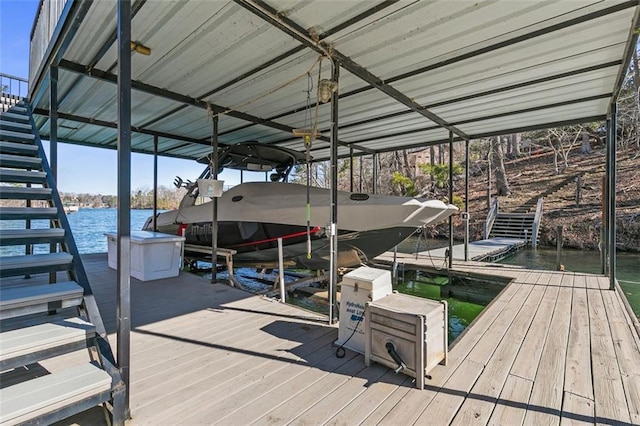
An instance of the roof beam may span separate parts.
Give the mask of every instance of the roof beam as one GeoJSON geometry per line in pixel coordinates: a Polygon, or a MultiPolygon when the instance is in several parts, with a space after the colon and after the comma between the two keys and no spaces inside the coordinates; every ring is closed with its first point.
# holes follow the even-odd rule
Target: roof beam
{"type": "MultiPolygon", "coordinates": [[[[299,45],[279,55],[236,77],[198,97],[200,99],[204,99],[246,79],[269,67],[290,57],[304,50],[305,46],[299,45]]],[[[324,32],[318,36],[320,41],[359,22],[364,19],[389,7],[399,2],[399,0],[386,0],[366,10],[354,17],[324,32]]],[[[187,107],[182,105],[166,113],[143,124],[142,127],[146,127],[164,119],[187,107]]],[[[254,124],[250,124],[230,131],[221,133],[221,135],[237,130],[252,126],[254,124]]],[[[270,121],[274,118],[268,118],[270,121]]]]}
{"type": "MultiPolygon", "coordinates": [[[[468,124],[478,122],[520,114],[538,111],[556,107],[603,99],[610,99],[611,93],[596,95],[582,98],[559,102],[551,104],[515,110],[504,113],[495,114],[453,122],[456,125],[468,124]]],[[[408,130],[361,139],[354,142],[360,144],[393,137],[403,136],[439,129],[439,126],[427,126],[408,130]]],[[[510,129],[509,131],[501,131],[491,135],[501,135],[515,133],[510,129]]],[[[448,137],[440,142],[443,143],[448,142],[448,137]]],[[[584,123],[588,121],[578,121],[578,123],[584,123]]],[[[516,131],[514,132],[519,133],[527,130],[516,131]]],[[[575,124],[575,120],[571,120],[572,124],[575,124]]],[[[435,143],[427,143],[431,145],[435,143]]],[[[379,150],[376,152],[384,152],[379,150]]]]}
{"type": "MultiPolygon", "coordinates": [[[[517,37],[458,56],[385,79],[385,82],[389,84],[422,74],[446,66],[483,54],[527,40],[531,38],[540,36],[572,26],[593,20],[606,15],[637,6],[637,0],[622,3],[576,18],[521,36],[517,37]]],[[[341,93],[338,97],[341,99],[362,93],[373,89],[374,85],[368,85],[350,91],[341,93]]],[[[274,120],[303,111],[308,108],[306,106],[293,109],[267,118],[274,120]]],[[[621,75],[619,84],[615,86],[619,89],[626,71],[626,67],[622,67],[620,71],[621,75]]],[[[635,35],[632,31],[628,48],[627,55],[632,49],[635,44],[631,38],[635,35]]],[[[636,14],[634,21],[638,27],[638,18],[636,14]]],[[[237,128],[237,130],[251,126],[249,125],[237,128]]],[[[427,105],[426,108],[433,108],[435,105],[427,105]]],[[[623,63],[628,63],[630,59],[626,59],[623,63]]],[[[635,36],[637,41],[638,32],[636,31],[635,36]]]]}
{"type": "MultiPolygon", "coordinates": [[[[145,129],[140,128],[136,126],[131,126],[131,131],[137,133],[154,136],[201,145],[205,145],[209,146],[210,144],[201,140],[173,134],[145,129]]],[[[69,114],[61,112],[58,112],[58,118],[70,121],[110,128],[117,129],[117,123],[86,117],[69,114]]],[[[49,110],[45,109],[41,109],[37,108],[33,112],[38,115],[49,116],[49,110]]]]}
{"type": "Polygon", "coordinates": [[[284,16],[261,0],[233,0],[238,4],[257,16],[286,33],[304,45],[321,54],[332,58],[338,62],[340,66],[389,96],[432,121],[461,137],[466,138],[466,134],[412,99],[391,86],[345,55],[322,42],[312,40],[307,34],[306,30],[291,20],[284,16]]]}
{"type": "MultiPolygon", "coordinates": [[[[134,80],[131,80],[132,89],[144,93],[165,98],[170,100],[206,110],[210,107],[214,114],[225,114],[229,116],[282,131],[289,134],[293,134],[293,127],[227,108],[223,106],[215,104],[211,104],[203,100],[184,95],[134,80]]],[[[61,60],[59,66],[62,69],[95,78],[99,80],[117,84],[117,76],[111,73],[99,70],[95,68],[89,68],[83,65],[66,60],[61,60]]],[[[321,135],[316,139],[329,141],[329,137],[321,135]]],[[[204,142],[199,140],[199,143],[204,142]]]]}
{"type": "Polygon", "coordinates": [[[620,69],[614,85],[614,91],[612,101],[609,106],[607,113],[609,117],[611,114],[611,109],[614,102],[617,102],[626,74],[630,62],[634,52],[637,48],[638,38],[640,34],[640,8],[638,8],[632,21],[632,26],[628,38],[624,55],[620,69]]]}

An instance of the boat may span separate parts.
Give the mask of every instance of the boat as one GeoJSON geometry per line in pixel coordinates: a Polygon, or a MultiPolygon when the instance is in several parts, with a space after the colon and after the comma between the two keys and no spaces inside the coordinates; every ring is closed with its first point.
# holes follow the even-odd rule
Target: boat
{"type": "MultiPolygon", "coordinates": [[[[270,182],[245,182],[226,191],[217,199],[218,217],[218,247],[235,250],[234,261],[235,265],[250,265],[258,267],[273,267],[278,265],[278,238],[282,239],[283,257],[287,266],[315,270],[328,269],[330,260],[330,190],[286,182],[288,176],[294,166],[304,162],[304,154],[253,142],[230,146],[220,153],[219,168],[228,167],[249,170],[274,170],[270,182]],[[307,198],[310,205],[309,223],[307,223],[307,198]]],[[[434,200],[338,191],[338,267],[353,267],[367,262],[398,244],[424,226],[444,220],[458,210],[455,206],[434,200]]],[[[213,201],[198,204],[198,186],[177,178],[176,184],[189,189],[178,209],[162,213],[148,219],[143,229],[152,230],[155,223],[159,232],[182,235],[186,238],[186,256],[189,247],[200,246],[211,247],[213,201]]],[[[199,179],[206,179],[212,174],[205,170],[199,179]]]]}
{"type": "Polygon", "coordinates": [[[80,205],[76,203],[64,203],[63,206],[65,213],[65,214],[69,214],[78,212],[80,208],[80,205]]]}

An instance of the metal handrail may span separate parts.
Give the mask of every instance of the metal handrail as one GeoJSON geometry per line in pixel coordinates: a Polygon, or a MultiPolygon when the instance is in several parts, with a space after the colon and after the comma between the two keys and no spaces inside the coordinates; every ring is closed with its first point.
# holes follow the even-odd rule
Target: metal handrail
{"type": "Polygon", "coordinates": [[[534,220],[532,226],[532,234],[531,238],[532,248],[535,249],[537,248],[537,243],[540,225],[542,220],[543,212],[543,196],[538,199],[534,220]]]}
{"type": "Polygon", "coordinates": [[[488,239],[496,218],[498,214],[499,210],[499,202],[497,197],[495,197],[492,203],[491,209],[489,211],[484,226],[484,239],[488,239]]]}
{"type": "Polygon", "coordinates": [[[28,94],[29,84],[27,79],[0,72],[0,103],[4,106],[12,106],[25,99],[28,94]]]}

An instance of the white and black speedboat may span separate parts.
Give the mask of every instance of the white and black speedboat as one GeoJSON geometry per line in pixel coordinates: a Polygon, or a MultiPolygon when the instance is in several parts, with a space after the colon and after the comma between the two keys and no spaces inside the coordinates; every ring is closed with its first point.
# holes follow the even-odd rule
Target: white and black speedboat
{"type": "MultiPolygon", "coordinates": [[[[269,167],[276,171],[271,182],[258,182],[244,183],[227,190],[218,200],[218,247],[237,250],[234,263],[268,267],[278,265],[278,237],[283,239],[284,258],[288,266],[313,269],[329,269],[330,245],[328,229],[330,222],[330,190],[279,181],[285,179],[293,166],[303,161],[302,154],[284,149],[245,143],[232,146],[220,154],[220,165],[227,167],[265,170],[269,167]],[[307,221],[307,199],[310,205],[309,228],[307,221]]],[[[424,225],[442,221],[458,210],[455,206],[446,204],[438,200],[427,200],[403,197],[338,191],[338,267],[357,266],[392,248],[424,225]]],[[[197,205],[197,185],[187,184],[189,190],[178,209],[159,214],[156,219],[159,232],[185,235],[187,245],[211,246],[213,208],[211,201],[197,205]]],[[[153,229],[153,217],[145,225],[145,229],[153,229]]],[[[201,177],[207,177],[206,170],[201,177]]]]}

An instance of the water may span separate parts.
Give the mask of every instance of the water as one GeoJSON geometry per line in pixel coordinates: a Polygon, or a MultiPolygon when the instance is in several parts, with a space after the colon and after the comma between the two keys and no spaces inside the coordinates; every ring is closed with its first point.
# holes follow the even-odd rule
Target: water
{"type": "MultiPolygon", "coordinates": [[[[117,232],[117,209],[97,209],[83,208],[76,213],[68,214],[68,218],[79,252],[83,254],[94,253],[107,253],[107,241],[104,234],[110,232],[117,232]]],[[[153,210],[131,210],[131,230],[140,230],[149,216],[153,215],[153,210]]],[[[0,250],[0,256],[24,255],[24,246],[2,246],[0,250]]],[[[24,221],[0,221],[0,229],[24,229],[24,221]]],[[[49,228],[49,220],[35,220],[31,222],[31,227],[35,229],[49,228]]],[[[34,253],[49,253],[49,244],[39,244],[34,246],[34,253]]]]}
{"type": "MultiPolygon", "coordinates": [[[[616,273],[618,281],[637,317],[640,318],[640,253],[618,252],[616,273]]],[[[539,248],[535,250],[527,249],[518,252],[512,256],[500,262],[506,264],[521,265],[530,269],[554,270],[556,266],[556,250],[548,248],[539,248]]],[[[561,264],[565,265],[565,270],[577,272],[600,274],[601,270],[600,252],[596,251],[587,251],[567,249],[563,249],[561,256],[561,264]]]]}

